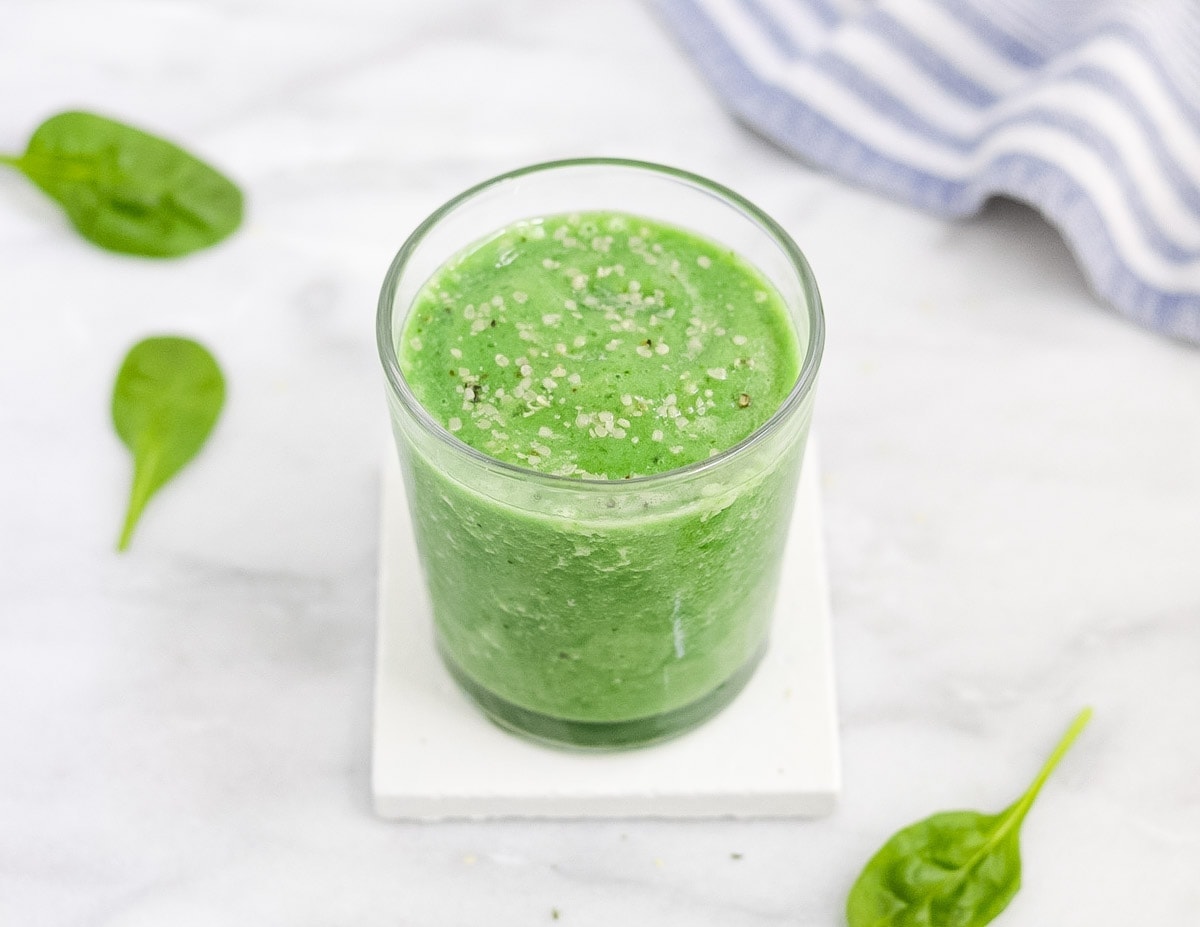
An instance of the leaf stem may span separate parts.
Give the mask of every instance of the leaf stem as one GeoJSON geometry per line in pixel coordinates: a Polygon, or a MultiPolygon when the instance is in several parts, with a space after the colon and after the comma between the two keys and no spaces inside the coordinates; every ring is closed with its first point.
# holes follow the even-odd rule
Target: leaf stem
{"type": "Polygon", "coordinates": [[[1025,793],[998,816],[1001,823],[961,870],[960,881],[989,853],[1005,839],[1009,833],[1021,827],[1025,817],[1050,775],[1090,720],[1093,710],[1086,706],[1077,715],[1025,793]]]}
{"type": "Polygon", "coordinates": [[[135,530],[152,492],[150,483],[159,455],[156,451],[151,451],[142,456],[135,455],[134,477],[129,500],[117,546],[118,553],[128,550],[135,530]]]}
{"type": "Polygon", "coordinates": [[[1093,713],[1091,707],[1086,707],[1079,712],[1030,786],[1013,808],[1017,821],[1022,820],[1036,799],[1046,781],[1089,722],[1093,713]]]}
{"type": "Polygon", "coordinates": [[[15,155],[8,155],[0,154],[0,164],[5,164],[20,169],[22,160],[21,156],[15,155]]]}
{"type": "Polygon", "coordinates": [[[131,496],[126,511],[121,531],[116,548],[118,552],[124,552],[128,550],[135,529],[144,505],[140,500],[131,496]]]}

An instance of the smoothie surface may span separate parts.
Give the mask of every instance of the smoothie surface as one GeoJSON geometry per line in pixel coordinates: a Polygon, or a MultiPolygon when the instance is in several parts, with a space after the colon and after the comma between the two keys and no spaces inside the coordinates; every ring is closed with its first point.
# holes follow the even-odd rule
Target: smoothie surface
{"type": "Polygon", "coordinates": [[[460,440],[493,458],[540,472],[584,479],[614,480],[658,473],[701,461],[741,442],[770,418],[794,386],[801,366],[801,348],[783,299],[756,269],[725,247],[678,227],[624,213],[592,212],[531,219],[510,226],[456,256],[434,275],[417,297],[398,343],[402,371],[421,405],[460,440]]]}

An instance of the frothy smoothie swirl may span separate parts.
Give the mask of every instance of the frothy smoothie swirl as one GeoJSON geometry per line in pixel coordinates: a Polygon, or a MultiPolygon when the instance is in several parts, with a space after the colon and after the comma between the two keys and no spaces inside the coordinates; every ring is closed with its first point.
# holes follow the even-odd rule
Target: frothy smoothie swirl
{"type": "Polygon", "coordinates": [[[561,476],[612,480],[658,473],[696,462],[736,445],[768,420],[794,385],[800,368],[800,349],[781,297],[757,270],[728,249],[682,229],[639,216],[608,212],[558,215],[515,223],[454,258],[425,285],[408,317],[399,345],[402,370],[420,403],[460,440],[498,460],[561,476]]]}

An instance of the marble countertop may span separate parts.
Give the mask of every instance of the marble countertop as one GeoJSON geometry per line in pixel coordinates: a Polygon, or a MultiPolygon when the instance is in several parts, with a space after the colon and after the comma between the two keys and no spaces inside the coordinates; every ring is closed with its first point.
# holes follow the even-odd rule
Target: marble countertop
{"type": "Polygon", "coordinates": [[[1025,887],[998,924],[1106,927],[1194,922],[1200,892],[1200,353],[1132,327],[1091,297],[1061,240],[1030,210],[999,202],[973,221],[947,223],[856,191],[799,165],[729,120],[641,3],[332,0],[9,0],[0,37],[0,150],[17,150],[42,117],[74,105],[111,113],[181,139],[237,176],[251,195],[247,227],[224,246],[180,262],[152,263],[97,252],[69,231],[56,207],[11,171],[0,174],[0,435],[0,923],[7,925],[492,925],[569,924],[838,925],[847,890],[866,858],[899,826],[945,807],[1000,808],[1022,789],[1078,707],[1095,705],[1095,721],[1043,793],[1024,830],[1025,887]],[[367,781],[383,396],[371,329],[377,289],[390,256],[421,217],[464,186],[526,162],[593,153],[673,162],[733,186],[774,213],[807,251],[825,294],[830,335],[818,400],[844,761],[844,798],[833,816],[816,822],[607,822],[396,825],[371,815],[367,781]],[[207,452],[150,506],[130,554],[113,552],[130,466],[107,421],[110,381],[125,348],[156,331],[193,334],[215,349],[231,380],[227,411],[207,452]]]}

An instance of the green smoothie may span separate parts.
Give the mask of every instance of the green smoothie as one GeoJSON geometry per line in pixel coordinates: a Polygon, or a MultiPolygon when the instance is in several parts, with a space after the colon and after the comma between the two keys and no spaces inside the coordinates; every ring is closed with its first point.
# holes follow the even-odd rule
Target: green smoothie
{"type": "Polygon", "coordinates": [[[413,304],[397,342],[401,370],[416,399],[446,431],[487,458],[531,471],[528,478],[476,458],[457,462],[414,432],[400,435],[418,540],[443,656],[459,682],[499,722],[550,740],[608,746],[656,739],[691,725],[728,701],[748,678],[764,648],[803,441],[803,431],[777,435],[734,466],[685,469],[737,446],[768,421],[796,384],[803,350],[784,300],[762,274],[727,248],[680,228],[628,213],[592,213],[540,217],[511,225],[450,260],[426,283],[413,304]]]}

